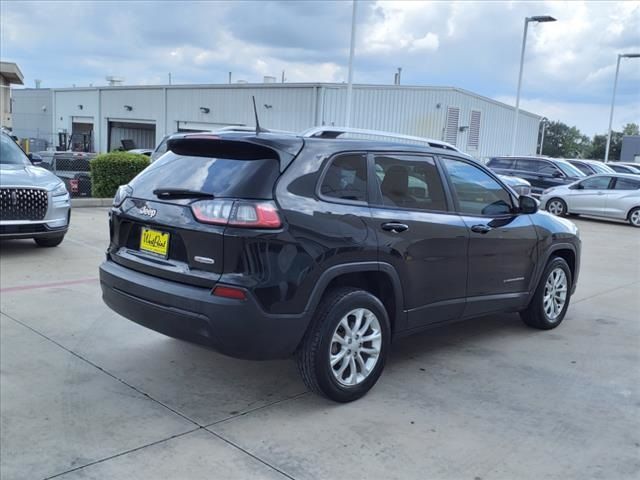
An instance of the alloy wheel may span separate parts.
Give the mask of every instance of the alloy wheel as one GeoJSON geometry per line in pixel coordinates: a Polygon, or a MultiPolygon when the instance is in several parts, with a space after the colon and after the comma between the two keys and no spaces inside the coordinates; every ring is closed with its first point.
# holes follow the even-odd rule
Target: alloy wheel
{"type": "Polygon", "coordinates": [[[634,226],[640,226],[640,209],[636,209],[636,210],[632,212],[629,218],[631,222],[634,226]]]}
{"type": "Polygon", "coordinates": [[[335,379],[343,386],[355,386],[364,381],[374,369],[379,360],[382,346],[382,334],[380,324],[376,315],[368,309],[360,308],[351,311],[342,318],[334,331],[330,346],[329,358],[331,370],[335,379]]]}
{"type": "Polygon", "coordinates": [[[543,296],[543,305],[544,311],[548,319],[554,321],[559,317],[565,305],[567,297],[568,283],[566,274],[563,269],[558,267],[551,271],[546,281],[543,296]]]}
{"type": "Polygon", "coordinates": [[[553,200],[549,203],[547,208],[549,212],[553,214],[553,215],[560,216],[564,214],[564,204],[559,200],[553,200]]]}

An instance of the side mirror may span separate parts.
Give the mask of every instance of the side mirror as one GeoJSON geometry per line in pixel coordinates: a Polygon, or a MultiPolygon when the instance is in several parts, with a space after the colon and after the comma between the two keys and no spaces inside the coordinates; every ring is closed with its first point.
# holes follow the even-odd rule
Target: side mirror
{"type": "Polygon", "coordinates": [[[34,166],[38,166],[42,164],[43,160],[41,156],[38,155],[33,153],[30,153],[29,152],[28,157],[30,161],[34,166]]]}
{"type": "Polygon", "coordinates": [[[519,202],[520,212],[524,214],[532,214],[538,212],[538,201],[532,197],[523,195],[519,197],[519,202]]]}
{"type": "Polygon", "coordinates": [[[557,171],[555,171],[552,176],[555,178],[560,178],[564,176],[561,172],[557,171]]]}
{"type": "Polygon", "coordinates": [[[580,183],[579,183],[570,187],[570,189],[575,189],[579,190],[584,189],[584,186],[580,183]]]}

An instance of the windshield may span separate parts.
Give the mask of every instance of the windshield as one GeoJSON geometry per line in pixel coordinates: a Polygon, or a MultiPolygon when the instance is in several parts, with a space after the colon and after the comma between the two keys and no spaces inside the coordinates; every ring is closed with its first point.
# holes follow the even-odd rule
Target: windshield
{"type": "Polygon", "coordinates": [[[26,165],[30,165],[28,158],[22,150],[8,135],[2,134],[0,137],[0,164],[26,165]]]}
{"type": "Polygon", "coordinates": [[[576,177],[578,178],[588,176],[574,166],[568,162],[561,160],[555,160],[555,165],[563,171],[567,176],[572,177],[576,177]]]}

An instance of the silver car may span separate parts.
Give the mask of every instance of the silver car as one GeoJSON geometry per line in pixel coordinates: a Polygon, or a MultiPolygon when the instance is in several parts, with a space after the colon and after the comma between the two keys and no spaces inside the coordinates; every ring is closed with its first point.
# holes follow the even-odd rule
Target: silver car
{"type": "Polygon", "coordinates": [[[633,226],[640,227],[640,179],[637,175],[615,173],[594,175],[565,186],[554,187],[544,191],[540,199],[541,207],[555,215],[580,214],[626,220],[633,226]]]}
{"type": "Polygon", "coordinates": [[[18,145],[6,133],[0,133],[0,239],[19,238],[33,238],[39,247],[54,247],[61,243],[68,229],[70,217],[70,197],[64,183],[54,174],[43,168],[32,165],[30,159],[18,145]]]}

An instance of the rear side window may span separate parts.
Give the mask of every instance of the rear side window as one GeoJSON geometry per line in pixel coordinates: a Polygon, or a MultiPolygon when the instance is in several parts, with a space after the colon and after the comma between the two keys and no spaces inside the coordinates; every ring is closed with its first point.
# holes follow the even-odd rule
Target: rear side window
{"type": "Polygon", "coordinates": [[[530,172],[537,172],[540,168],[540,162],[536,160],[532,159],[518,159],[516,163],[516,169],[518,170],[530,172]]]}
{"type": "Polygon", "coordinates": [[[630,179],[622,178],[617,178],[614,189],[617,190],[636,190],[640,189],[640,181],[630,179]]]}
{"type": "Polygon", "coordinates": [[[332,159],[326,171],[320,187],[320,192],[323,196],[342,200],[357,201],[366,201],[367,197],[366,193],[367,189],[366,154],[343,154],[332,159]]]}
{"type": "Polygon", "coordinates": [[[427,157],[396,155],[375,156],[375,173],[384,206],[405,208],[417,210],[436,211],[447,211],[444,191],[441,178],[433,158],[427,157]]]}
{"type": "Polygon", "coordinates": [[[483,170],[466,162],[446,158],[443,159],[458,201],[458,209],[461,214],[491,216],[511,213],[512,204],[510,195],[499,183],[483,170]]]}
{"type": "Polygon", "coordinates": [[[514,160],[509,158],[491,158],[487,164],[487,165],[492,168],[505,169],[509,169],[513,168],[513,164],[514,160]]]}
{"type": "Polygon", "coordinates": [[[587,175],[591,175],[592,174],[592,170],[586,165],[582,163],[574,162],[570,162],[572,166],[576,167],[578,169],[583,173],[587,175]]]}

